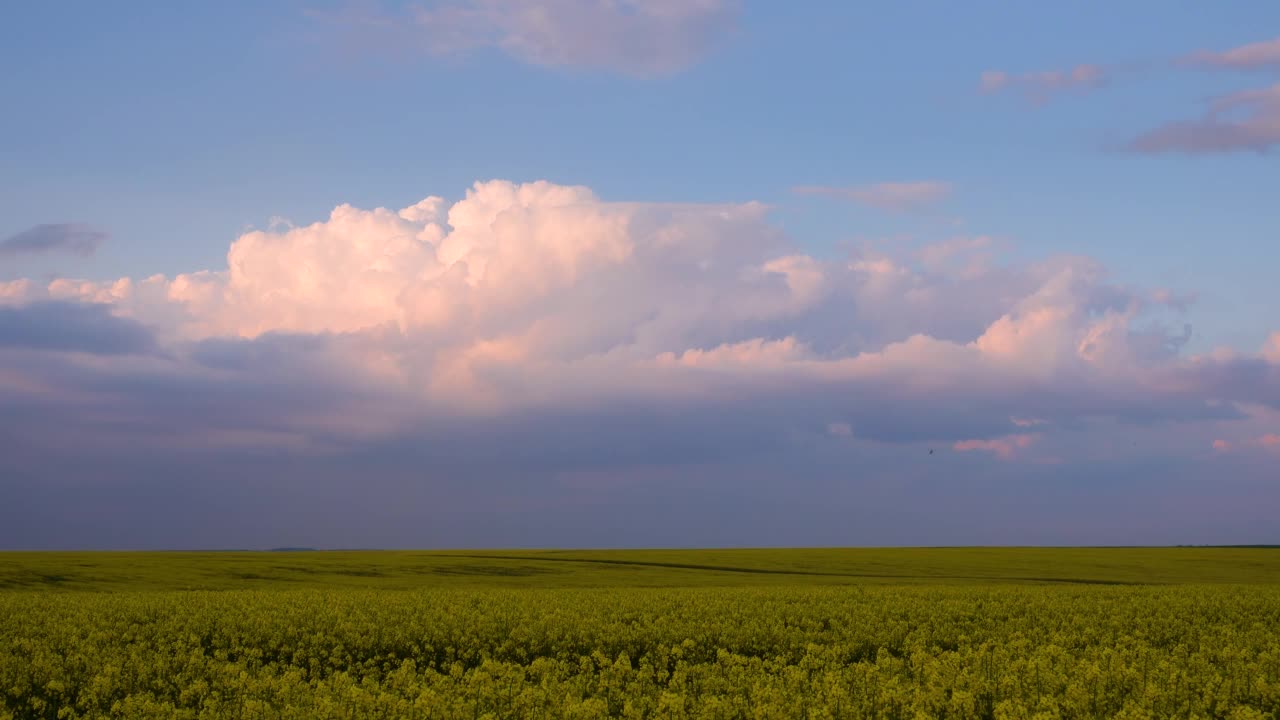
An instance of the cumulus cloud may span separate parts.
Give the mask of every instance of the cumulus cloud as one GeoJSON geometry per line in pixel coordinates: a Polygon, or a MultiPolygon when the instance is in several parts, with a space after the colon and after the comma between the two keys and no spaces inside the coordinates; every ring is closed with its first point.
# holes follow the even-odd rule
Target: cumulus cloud
{"type": "Polygon", "coordinates": [[[1280,37],[1269,40],[1252,43],[1222,51],[1201,50],[1185,58],[1185,62],[1190,64],[1223,69],[1253,69],[1275,67],[1280,67],[1280,37]]]}
{"type": "Polygon", "coordinates": [[[1096,415],[1142,420],[1229,416],[1202,385],[1237,393],[1247,363],[1270,363],[1265,355],[1187,365],[1178,354],[1188,335],[1155,321],[1184,307],[1175,294],[1129,290],[1110,281],[1104,267],[1088,258],[1060,257],[1012,268],[965,260],[990,249],[984,240],[952,240],[901,258],[868,251],[825,261],[801,253],[768,220],[761,205],[668,205],[600,201],[587,187],[496,181],[477,184],[452,205],[435,196],[402,210],[337,207],[324,222],[245,233],[231,245],[226,269],[103,283],[67,280],[7,286],[8,303],[55,300],[102,304],[112,315],[153,326],[158,339],[204,370],[247,372],[273,358],[314,358],[309,364],[409,396],[431,422],[543,412],[592,417],[616,407],[717,408],[765,403],[777,423],[822,432],[834,423],[857,428],[859,437],[895,442],[937,439],[951,442],[1004,437],[1023,425],[1012,418],[1065,419],[1096,415]]]}
{"type": "Polygon", "coordinates": [[[1029,101],[1037,105],[1047,102],[1056,95],[1066,92],[1084,92],[1102,87],[1108,81],[1108,71],[1101,66],[1092,64],[1080,64],[1068,70],[1055,70],[1015,73],[1002,70],[987,70],[980,75],[979,90],[985,94],[995,94],[1005,92],[1016,92],[1021,94],[1029,101]]]}
{"type": "Polygon", "coordinates": [[[849,200],[871,207],[892,212],[904,212],[922,209],[936,204],[950,195],[952,189],[949,183],[934,180],[904,182],[886,182],[848,187],[816,186],[800,186],[793,189],[796,194],[832,197],[849,200]]]}
{"type": "Polygon", "coordinates": [[[1173,152],[1206,153],[1241,151],[1265,151],[1280,142],[1280,82],[1267,88],[1247,90],[1227,95],[1213,100],[1204,116],[1197,120],[1170,123],[1141,134],[1130,143],[1130,149],[1147,153],[1173,152]]]}
{"type": "Polygon", "coordinates": [[[443,0],[394,10],[378,4],[349,5],[339,13],[313,14],[335,22],[362,42],[378,47],[418,48],[434,55],[453,55],[483,48],[496,48],[520,61],[539,66],[593,68],[640,76],[661,75],[679,71],[698,61],[734,27],[739,10],[737,0],[443,0]]]}
{"type": "Polygon", "coordinates": [[[670,468],[749,466],[833,454],[821,476],[873,457],[890,469],[895,448],[950,446],[949,462],[1047,466],[1048,458],[1103,451],[1072,437],[1088,428],[1196,428],[1200,442],[1251,421],[1256,407],[1280,410],[1280,334],[1260,351],[1186,356],[1185,294],[1124,286],[1089,257],[1059,256],[1028,263],[987,262],[997,248],[982,238],[957,238],[896,254],[863,249],[832,259],[809,256],[773,224],[761,204],[661,204],[606,201],[584,187],[493,181],[477,183],[453,203],[435,196],[401,209],[340,206],[322,221],[247,232],[230,244],[225,267],[147,278],[0,282],[0,406],[0,442],[12,467],[42,478],[42,457],[93,457],[114,468],[175,467],[211,460],[273,464],[278,457],[323,457],[364,477],[397,478],[399,497],[419,497],[410,477],[414,468],[450,490],[435,503],[458,498],[528,497],[517,478],[682,472],[670,468]]]}
{"type": "Polygon", "coordinates": [[[109,239],[109,234],[86,225],[71,223],[37,225],[0,241],[0,258],[56,252],[66,252],[82,256],[92,255],[102,243],[109,239]]]}

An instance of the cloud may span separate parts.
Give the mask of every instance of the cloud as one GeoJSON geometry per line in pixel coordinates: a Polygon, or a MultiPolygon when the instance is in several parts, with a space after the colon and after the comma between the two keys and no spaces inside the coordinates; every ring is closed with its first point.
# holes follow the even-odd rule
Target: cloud
{"type": "Polygon", "coordinates": [[[1264,357],[1273,363],[1280,364],[1280,332],[1276,332],[1269,337],[1263,348],[1262,353],[1264,357]]]}
{"type": "MultiPolygon", "coordinates": [[[[1246,151],[1263,152],[1280,142],[1280,83],[1269,87],[1244,90],[1213,99],[1201,119],[1172,122],[1142,133],[1129,143],[1129,150],[1147,153],[1180,152],[1196,154],[1246,151]]],[[[1201,50],[1182,59],[1183,64],[1229,70],[1248,70],[1280,67],[1280,37],[1272,40],[1249,44],[1219,52],[1201,50]]]]}
{"type": "Polygon", "coordinates": [[[543,67],[577,67],[618,72],[638,77],[672,74],[697,62],[735,26],[739,10],[737,0],[454,0],[394,10],[375,4],[348,5],[341,13],[312,14],[336,23],[359,41],[381,49],[389,46],[418,49],[433,55],[454,55],[484,48],[495,48],[522,62],[543,67]]]}
{"type": "MultiPolygon", "coordinates": [[[[1213,99],[1200,119],[1171,122],[1139,134],[1125,145],[1128,150],[1145,153],[1181,152],[1194,154],[1246,151],[1263,152],[1280,142],[1280,84],[1269,87],[1240,91],[1213,99]]],[[[997,70],[987,70],[980,75],[978,86],[983,94],[995,94],[1010,91],[1019,92],[1034,104],[1043,104],[1061,92],[1091,90],[1106,85],[1113,70],[1098,65],[1083,64],[1066,71],[1059,70],[1018,74],[997,70]]],[[[1280,37],[1221,51],[1202,50],[1181,58],[1177,64],[1228,70],[1248,70],[1280,68],[1280,37]]]]}
{"type": "Polygon", "coordinates": [[[950,240],[901,257],[859,252],[846,259],[821,260],[802,254],[769,223],[761,205],[671,205],[604,202],[585,187],[495,181],[476,184],[455,204],[433,196],[403,210],[338,207],[322,222],[245,233],[231,245],[226,269],[101,283],[66,280],[13,286],[9,303],[48,300],[89,302],[155,328],[158,339],[201,372],[243,373],[305,366],[403,395],[439,424],[474,418],[550,413],[603,427],[618,404],[640,412],[744,411],[735,398],[768,403],[780,424],[822,430],[842,423],[879,442],[972,441],[975,428],[998,440],[1021,426],[1013,417],[1048,422],[1098,414],[1137,421],[1230,416],[1209,400],[1242,391],[1258,355],[1180,366],[1177,353],[1188,335],[1148,321],[1185,305],[1174,293],[1130,291],[1107,281],[1105,268],[1088,258],[1061,257],[1013,268],[962,260],[991,252],[985,239],[950,240]]]}
{"type": "Polygon", "coordinates": [[[853,431],[850,424],[842,422],[834,422],[828,424],[827,431],[830,435],[840,437],[853,437],[853,431]]]}
{"type": "Polygon", "coordinates": [[[991,452],[1003,460],[1009,460],[1013,458],[1016,451],[1020,449],[1029,447],[1036,439],[1036,435],[1024,434],[1017,434],[988,440],[978,439],[964,440],[955,442],[952,447],[958,452],[981,451],[991,452]]]}
{"type": "Polygon", "coordinates": [[[832,197],[849,200],[877,209],[894,212],[904,212],[917,210],[934,205],[949,196],[952,190],[950,183],[932,180],[905,182],[887,182],[849,187],[813,186],[800,186],[793,189],[796,194],[832,197]]]}
{"type": "Polygon", "coordinates": [[[1047,102],[1056,95],[1066,92],[1085,92],[1102,87],[1109,79],[1109,72],[1102,66],[1090,64],[1080,64],[1068,70],[1056,70],[1020,73],[1012,73],[1001,70],[987,70],[982,73],[979,80],[979,90],[985,94],[995,94],[1005,92],[1019,92],[1030,102],[1038,105],[1047,102]]]}
{"type": "Polygon", "coordinates": [[[34,303],[18,307],[0,307],[0,348],[11,349],[47,350],[105,355],[140,354],[151,352],[155,348],[150,332],[134,320],[112,316],[107,306],[52,301],[34,303]]]}
{"type": "Polygon", "coordinates": [[[0,258],[56,252],[67,252],[82,256],[90,256],[109,238],[109,234],[86,225],[69,223],[38,225],[16,234],[0,242],[0,258]]]}
{"type": "Polygon", "coordinates": [[[1219,453],[1228,453],[1259,449],[1267,451],[1280,451],[1280,434],[1274,433],[1267,433],[1262,435],[1234,441],[1222,439],[1215,439],[1212,443],[1213,450],[1219,453]]]}
{"type": "Polygon", "coordinates": [[[993,257],[993,252],[996,241],[988,236],[975,236],[973,237],[956,237],[928,244],[918,249],[914,255],[926,269],[945,272],[958,272],[962,274],[980,274],[988,270],[993,257]]]}
{"type": "MultiPolygon", "coordinates": [[[[1274,349],[1186,356],[1185,294],[1127,287],[1093,259],[1063,255],[1030,262],[974,262],[998,251],[988,241],[945,240],[932,250],[887,253],[862,248],[842,257],[814,258],[775,226],[763,205],[608,202],[585,187],[489,180],[452,202],[433,196],[401,209],[340,206],[319,222],[246,232],[230,244],[226,265],[168,277],[0,283],[0,407],[0,451],[11,488],[42,508],[58,487],[96,488],[88,478],[176,506],[214,502],[205,488],[173,489],[158,480],[142,489],[127,478],[169,478],[177,487],[218,467],[227,484],[224,502],[249,516],[285,497],[323,513],[324,496],[356,513],[371,538],[383,527],[424,528],[413,507],[489,513],[499,504],[516,510],[563,502],[537,518],[565,520],[575,502],[648,508],[646,492],[685,493],[691,517],[667,519],[692,533],[731,496],[742,513],[763,512],[784,498],[767,478],[812,471],[815,497],[860,507],[848,475],[874,496],[876,478],[897,477],[924,444],[978,452],[945,455],[960,485],[1012,465],[1043,467],[1049,458],[1115,462],[1109,442],[1126,433],[1153,433],[1175,457],[1211,437],[1264,436],[1256,408],[1280,409],[1280,363],[1274,349]],[[613,490],[561,487],[564,474],[633,479],[613,490]]],[[[454,532],[440,541],[473,536],[443,516],[431,515],[454,532]]],[[[548,540],[556,533],[546,528],[521,537],[548,540]]]]}
{"type": "Polygon", "coordinates": [[[1280,36],[1274,39],[1248,44],[1220,52],[1202,50],[1192,54],[1183,60],[1188,64],[1227,69],[1253,69],[1275,67],[1280,67],[1280,36]]]}
{"type": "Polygon", "coordinates": [[[1214,100],[1205,115],[1199,120],[1171,123],[1141,134],[1130,143],[1129,148],[1137,152],[1152,153],[1168,152],[1207,153],[1243,151],[1263,152],[1280,142],[1280,83],[1267,88],[1248,90],[1230,94],[1214,100]]]}

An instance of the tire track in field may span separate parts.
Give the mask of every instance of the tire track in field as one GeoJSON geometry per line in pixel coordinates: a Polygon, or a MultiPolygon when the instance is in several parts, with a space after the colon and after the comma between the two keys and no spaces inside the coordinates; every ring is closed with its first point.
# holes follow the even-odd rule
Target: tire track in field
{"type": "Polygon", "coordinates": [[[1101,579],[1015,576],[984,576],[944,574],[938,575],[901,575],[851,572],[811,571],[768,568],[758,568],[652,561],[596,558],[544,557],[509,555],[442,553],[433,553],[433,557],[551,562],[632,566],[734,573],[822,577],[836,577],[915,580],[945,579],[951,580],[1004,581],[1037,582],[1064,584],[1110,585],[1127,586],[1165,584],[1156,582],[1143,582],[1101,579]]]}

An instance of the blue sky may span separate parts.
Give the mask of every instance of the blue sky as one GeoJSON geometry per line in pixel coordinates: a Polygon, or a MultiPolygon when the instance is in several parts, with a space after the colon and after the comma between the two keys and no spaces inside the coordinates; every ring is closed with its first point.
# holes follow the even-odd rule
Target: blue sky
{"type": "MultiPolygon", "coordinates": [[[[1280,86],[1280,54],[1239,62],[1226,53],[1256,43],[1280,43],[1280,6],[1259,2],[969,3],[951,10],[926,2],[795,3],[707,0],[704,14],[681,15],[663,0],[630,3],[631,12],[611,16],[592,0],[541,0],[522,7],[548,9],[551,29],[539,37],[505,0],[400,3],[293,1],[273,3],[8,3],[0,14],[0,208],[0,244],[1,281],[85,279],[99,292],[117,279],[227,270],[227,250],[243,234],[283,217],[300,226],[328,220],[335,206],[405,208],[430,195],[461,202],[474,183],[495,180],[585,186],[606,203],[767,204],[767,217],[724,232],[785,235],[788,252],[831,263],[890,255],[902,262],[920,248],[960,238],[984,238],[998,272],[972,290],[1012,282],[986,313],[949,325],[942,310],[889,327],[874,319],[847,336],[824,335],[841,312],[830,308],[798,320],[711,320],[652,346],[675,354],[760,339],[870,353],[917,334],[970,342],[1017,303],[1039,271],[1024,269],[1058,255],[1084,256],[1106,271],[1090,292],[1172,293],[1196,298],[1188,309],[1145,308],[1128,320],[1133,334],[1160,318],[1172,336],[1192,325],[1176,361],[1199,368],[1215,347],[1256,358],[1279,328],[1280,180],[1273,146],[1280,144],[1280,100],[1237,106],[1237,114],[1255,109],[1262,130],[1232,147],[1196,151],[1193,140],[1139,142],[1164,126],[1199,123],[1214,100],[1280,86]],[[902,211],[841,193],[923,181],[946,187],[937,197],[902,211]],[[92,252],[21,252],[15,239],[47,238],[68,228],[95,234],[92,252]],[[1000,87],[981,89],[983,73],[1004,72],[1000,87]],[[823,186],[826,194],[798,194],[800,186],[823,186]],[[1218,59],[1187,61],[1202,50],[1218,59]]],[[[325,336],[366,332],[375,323],[300,320],[332,311],[309,305],[278,317],[265,311],[181,308],[193,325],[183,325],[135,296],[111,299],[112,315],[68,320],[71,331],[97,321],[139,323],[181,357],[199,358],[199,344],[234,338],[250,346],[270,333],[325,336]]],[[[1271,410],[1247,411],[1249,430],[1223,446],[1266,448],[1271,410]]],[[[645,274],[624,296],[590,295],[619,309],[667,286],[645,274]]],[[[913,282],[941,293],[969,282],[926,269],[913,282]]],[[[303,244],[283,249],[269,262],[311,273],[303,244]]],[[[969,437],[947,431],[931,437],[934,444],[1010,442],[997,432],[969,437]]],[[[1066,436],[1112,410],[1055,415],[1066,436]]],[[[0,330],[71,316],[45,313],[0,320],[0,330]]],[[[262,275],[253,287],[287,286],[296,276],[262,275]]],[[[67,302],[67,296],[42,290],[21,302],[67,302]]],[[[888,316],[915,296],[883,297],[888,316]]],[[[1234,379],[1242,397],[1272,392],[1234,379]]],[[[41,540],[0,535],[0,542],[39,545],[41,540]]],[[[1208,391],[1200,400],[1215,406],[1232,400],[1208,391]]],[[[1205,447],[1222,433],[1201,427],[1205,447]]],[[[1197,138],[1214,129],[1202,123],[1187,131],[1197,138]]],[[[28,367],[26,354],[0,368],[28,367]]]]}
{"type": "MultiPolygon", "coordinates": [[[[89,266],[4,268],[5,274],[61,271],[101,277],[213,267],[242,228],[279,216],[314,222],[340,201],[365,206],[406,204],[419,196],[462,189],[477,179],[549,180],[590,186],[607,199],[777,203],[779,220],[818,252],[844,238],[902,233],[901,219],[795,199],[788,190],[799,183],[840,185],[928,177],[956,183],[946,216],[964,217],[970,230],[1010,238],[1028,253],[1075,251],[1096,255],[1134,280],[1194,287],[1232,309],[1223,340],[1261,340],[1261,319],[1249,320],[1249,303],[1280,300],[1264,267],[1280,260],[1280,206],[1267,202],[1276,174],[1273,157],[1251,153],[1198,157],[1144,157],[1102,149],[1162,122],[1199,115],[1202,99],[1263,83],[1258,75],[1168,69],[1167,63],[1196,49],[1233,47],[1264,38],[1280,23],[1280,10],[1266,3],[1090,3],[1024,6],[984,1],[944,14],[933,3],[745,3],[735,29],[703,62],[670,78],[630,78],[589,68],[535,68],[488,49],[453,58],[370,56],[306,12],[325,5],[230,2],[198,7],[144,1],[125,7],[86,3],[16,3],[8,8],[0,59],[9,68],[0,85],[10,109],[0,121],[0,221],[5,235],[51,219],[76,219],[109,228],[116,240],[89,266]],[[1108,87],[1082,96],[1068,93],[1040,108],[975,92],[983,70],[1037,71],[1088,62],[1121,67],[1108,87]]],[[[951,229],[907,224],[905,230],[941,234],[951,229]]]]}

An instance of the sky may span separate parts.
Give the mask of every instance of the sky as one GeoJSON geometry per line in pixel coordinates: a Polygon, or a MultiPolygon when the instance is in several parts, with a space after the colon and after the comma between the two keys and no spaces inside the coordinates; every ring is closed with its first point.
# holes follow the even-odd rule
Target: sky
{"type": "Polygon", "coordinates": [[[1215,544],[1280,542],[1280,57],[1280,5],[1259,2],[975,3],[710,0],[304,0],[110,4],[5,2],[0,15],[0,447],[0,548],[557,547],[1215,544]]]}

